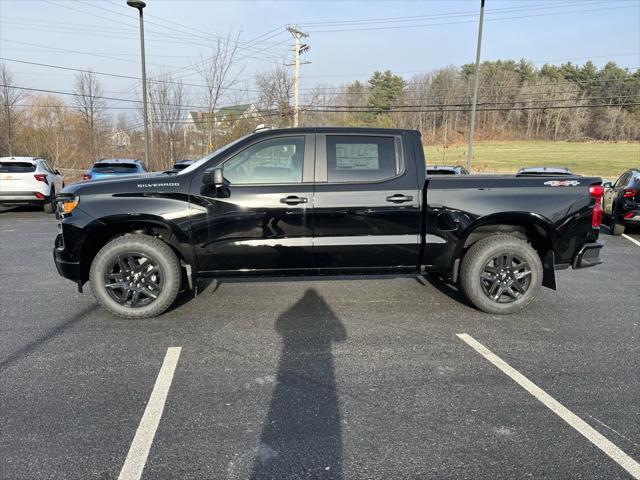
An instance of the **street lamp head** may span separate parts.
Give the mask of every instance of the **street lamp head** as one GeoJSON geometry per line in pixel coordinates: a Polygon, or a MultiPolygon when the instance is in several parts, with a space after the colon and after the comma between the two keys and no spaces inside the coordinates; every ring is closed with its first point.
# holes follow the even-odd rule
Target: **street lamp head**
{"type": "Polygon", "coordinates": [[[146,3],[144,1],[140,0],[127,0],[127,5],[131,7],[135,8],[141,11],[142,9],[146,7],[146,3]]]}

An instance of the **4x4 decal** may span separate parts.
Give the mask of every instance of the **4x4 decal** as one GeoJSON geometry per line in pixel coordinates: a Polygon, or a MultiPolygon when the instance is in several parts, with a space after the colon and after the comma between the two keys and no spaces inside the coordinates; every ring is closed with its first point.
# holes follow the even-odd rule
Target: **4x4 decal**
{"type": "Polygon", "coordinates": [[[579,186],[580,182],[576,180],[550,180],[552,181],[548,181],[544,182],[544,185],[553,186],[553,187],[564,186],[579,186]]]}

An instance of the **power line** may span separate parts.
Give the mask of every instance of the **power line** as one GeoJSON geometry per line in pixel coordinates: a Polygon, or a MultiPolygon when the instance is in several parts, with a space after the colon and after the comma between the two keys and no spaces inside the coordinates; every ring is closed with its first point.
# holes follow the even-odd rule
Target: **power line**
{"type": "MultiPolygon", "coordinates": [[[[459,21],[423,24],[414,24],[372,27],[353,28],[343,29],[309,30],[309,33],[333,33],[357,31],[385,30],[394,29],[421,28],[435,26],[441,26],[471,23],[475,23],[477,20],[461,20],[459,21]]],[[[506,17],[492,18],[487,19],[486,21],[497,21],[548,16],[552,16],[592,12],[601,11],[605,11],[637,7],[637,5],[632,5],[621,7],[608,7],[592,9],[576,10],[561,12],[541,13],[537,14],[513,16],[506,17]]]]}
{"type": "MultiPolygon", "coordinates": [[[[33,88],[31,87],[26,87],[11,85],[0,84],[0,87],[3,87],[20,90],[55,94],[72,96],[77,97],[84,97],[88,95],[77,94],[73,92],[69,92],[54,90],[33,88]]],[[[142,100],[118,98],[108,96],[94,95],[91,97],[98,99],[122,102],[141,104],[142,100]]],[[[177,104],[161,102],[150,102],[150,104],[155,105],[176,106],[174,107],[190,108],[203,109],[208,107],[201,105],[177,104]]]]}
{"type": "MultiPolygon", "coordinates": [[[[378,109],[368,108],[370,109],[352,110],[348,111],[335,109],[324,109],[320,110],[308,109],[303,111],[318,113],[430,113],[453,112],[467,112],[471,110],[470,108],[442,109],[415,109],[405,110],[392,108],[389,110],[381,111],[378,109]]],[[[569,105],[553,106],[526,107],[528,106],[507,108],[502,107],[477,109],[476,112],[489,111],[507,111],[530,110],[564,109],[583,108],[605,108],[633,106],[640,105],[640,102],[630,102],[630,103],[610,105],[606,104],[569,105]]]]}
{"type": "MultiPolygon", "coordinates": [[[[321,113],[358,113],[362,112],[371,113],[400,113],[443,112],[447,111],[452,112],[469,111],[469,108],[449,108],[452,107],[465,107],[469,104],[427,104],[425,105],[409,105],[393,106],[388,110],[382,111],[375,107],[349,107],[346,109],[340,106],[303,106],[303,111],[321,113]]],[[[537,107],[525,106],[516,106],[508,108],[499,107],[495,108],[487,108],[477,109],[481,111],[520,110],[529,110],[533,109],[538,110],[564,108],[620,107],[640,105],[640,102],[629,102],[611,105],[612,104],[601,104],[551,105],[537,107]]],[[[33,91],[81,97],[85,95],[68,92],[0,84],[0,87],[3,87],[28,91],[33,91]]],[[[141,104],[141,100],[122,99],[104,96],[92,96],[97,99],[112,100],[141,104]]],[[[174,106],[185,108],[205,108],[204,106],[184,105],[160,102],[150,102],[155,105],[174,106]]],[[[272,110],[257,110],[258,114],[273,112],[272,110]]],[[[634,98],[638,95],[633,96],[615,97],[616,98],[634,98]]],[[[602,97],[610,99],[613,97],[602,97]]],[[[594,100],[594,98],[584,100],[594,100]]],[[[484,105],[482,102],[478,105],[484,105]]]]}
{"type": "MultiPolygon", "coordinates": [[[[420,15],[395,17],[379,17],[375,18],[317,22],[299,22],[299,24],[307,26],[319,26],[326,25],[328,26],[387,23],[407,21],[419,21],[424,19],[437,18],[447,18],[471,16],[477,17],[479,13],[475,10],[471,11],[447,12],[439,14],[420,15]]],[[[559,7],[563,8],[573,6],[594,4],[597,2],[591,1],[575,1],[571,2],[559,2],[546,4],[543,6],[534,6],[495,8],[496,9],[487,10],[487,14],[494,13],[507,13],[517,11],[530,11],[542,9],[547,9],[551,7],[559,7]]]]}
{"type": "MultiPolygon", "coordinates": [[[[9,61],[17,63],[39,66],[48,68],[52,68],[76,72],[93,73],[97,75],[119,78],[141,80],[141,78],[135,76],[96,71],[87,69],[82,69],[57,65],[26,61],[4,57],[0,57],[0,60],[9,61]]],[[[194,84],[178,81],[158,79],[156,78],[148,78],[147,82],[153,83],[176,84],[180,84],[186,86],[190,86],[203,88],[206,85],[200,84],[194,84]]],[[[229,87],[229,90],[245,92],[259,92],[256,90],[233,88],[229,87]]]]}

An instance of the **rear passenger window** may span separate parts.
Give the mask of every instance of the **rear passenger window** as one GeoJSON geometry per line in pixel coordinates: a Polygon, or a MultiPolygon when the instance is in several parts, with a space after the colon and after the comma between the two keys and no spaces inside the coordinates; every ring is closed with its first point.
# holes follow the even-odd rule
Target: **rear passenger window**
{"type": "Polygon", "coordinates": [[[398,160],[396,156],[395,141],[394,137],[372,136],[341,136],[327,135],[327,181],[332,182],[355,182],[383,180],[395,176],[398,172],[398,160]]]}

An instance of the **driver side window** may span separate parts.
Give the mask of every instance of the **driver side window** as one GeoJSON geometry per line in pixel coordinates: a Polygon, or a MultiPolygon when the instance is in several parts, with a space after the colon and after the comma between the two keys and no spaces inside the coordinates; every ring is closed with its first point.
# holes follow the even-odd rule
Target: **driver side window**
{"type": "Polygon", "coordinates": [[[224,176],[232,185],[253,184],[278,184],[301,183],[304,157],[304,136],[283,137],[266,140],[250,146],[224,163],[224,176]]]}

